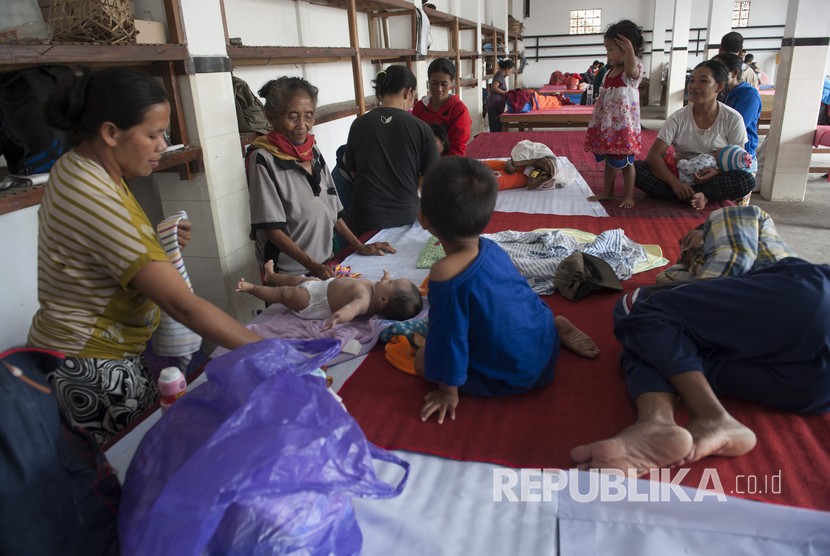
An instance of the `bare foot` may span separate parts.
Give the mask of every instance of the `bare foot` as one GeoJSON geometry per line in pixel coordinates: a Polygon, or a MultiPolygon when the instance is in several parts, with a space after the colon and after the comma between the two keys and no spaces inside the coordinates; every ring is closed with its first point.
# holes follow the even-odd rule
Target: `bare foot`
{"type": "Polygon", "coordinates": [[[422,334],[418,333],[412,333],[412,344],[416,349],[425,347],[426,338],[422,334]]]}
{"type": "Polygon", "coordinates": [[[589,196],[587,199],[589,201],[597,201],[611,200],[615,199],[613,193],[607,193],[603,192],[603,193],[596,195],[589,196]]]}
{"type": "Polygon", "coordinates": [[[632,208],[636,205],[635,204],[633,197],[625,197],[618,207],[623,208],[632,208]]]}
{"type": "Polygon", "coordinates": [[[570,455],[580,469],[585,470],[593,468],[606,469],[618,469],[629,475],[643,476],[651,469],[673,466],[684,460],[692,448],[693,442],[691,434],[685,429],[670,422],[660,422],[644,421],[635,423],[612,438],[576,447],[571,450],[570,455]]]}
{"type": "Polygon", "coordinates": [[[696,210],[700,210],[704,208],[708,202],[708,199],[704,193],[700,192],[693,193],[693,195],[690,202],[691,206],[696,210]]]}
{"type": "Polygon", "coordinates": [[[701,418],[694,418],[687,424],[686,428],[693,437],[693,446],[691,451],[682,463],[697,461],[709,455],[715,455],[731,457],[743,455],[753,449],[756,444],[756,436],[751,430],[726,413],[719,417],[701,418]]]}
{"type": "Polygon", "coordinates": [[[597,357],[600,352],[599,348],[589,336],[576,327],[566,318],[562,316],[555,316],[555,324],[560,340],[560,344],[566,349],[584,357],[592,359],[597,357]]]}

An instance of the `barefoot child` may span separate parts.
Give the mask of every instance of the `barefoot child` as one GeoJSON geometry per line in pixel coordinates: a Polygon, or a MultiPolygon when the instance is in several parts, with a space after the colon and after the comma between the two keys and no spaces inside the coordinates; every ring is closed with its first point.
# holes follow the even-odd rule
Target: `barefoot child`
{"type": "Polygon", "coordinates": [[[462,157],[447,157],[433,164],[423,179],[419,222],[440,240],[448,256],[432,265],[429,280],[429,330],[425,346],[416,352],[415,366],[417,373],[438,386],[427,395],[421,413],[422,422],[435,414],[440,425],[447,415],[454,420],[460,391],[470,395],[490,397],[516,394],[551,383],[561,345],[591,359],[600,353],[593,341],[563,317],[554,317],[549,308],[531,288],[503,250],[495,242],[479,237],[493,213],[498,187],[491,170],[478,161],[462,157]]]}
{"type": "Polygon", "coordinates": [[[422,299],[419,290],[410,280],[403,278],[393,280],[387,272],[376,284],[364,279],[348,278],[321,280],[317,278],[274,273],[273,260],[265,264],[265,280],[277,287],[255,285],[241,278],[236,288],[236,292],[246,292],[268,303],[281,303],[301,317],[308,319],[326,319],[322,330],[327,330],[339,323],[346,323],[359,316],[381,313],[385,317],[392,320],[407,320],[417,315],[423,307],[422,299]]]}
{"type": "Polygon", "coordinates": [[[623,20],[610,26],[604,36],[604,43],[611,69],[605,74],[586,135],[585,150],[594,153],[598,162],[605,161],[603,193],[589,197],[590,201],[612,200],[614,196],[614,183],[617,171],[622,170],[624,184],[624,197],[619,207],[630,208],[634,206],[633,194],[635,177],[634,155],[639,154],[641,143],[640,130],[639,87],[643,74],[643,66],[639,58],[642,54],[643,38],[641,28],[629,20],[623,20]]]}

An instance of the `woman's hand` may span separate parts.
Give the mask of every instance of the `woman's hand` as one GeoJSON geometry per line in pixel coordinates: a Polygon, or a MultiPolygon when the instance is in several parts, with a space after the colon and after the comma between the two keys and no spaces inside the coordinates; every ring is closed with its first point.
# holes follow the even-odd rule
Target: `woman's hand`
{"type": "Polygon", "coordinates": [[[333,268],[328,265],[322,263],[309,270],[310,274],[322,280],[327,280],[327,279],[335,277],[335,272],[333,268]]]}
{"type": "Polygon", "coordinates": [[[683,201],[687,201],[691,199],[695,192],[692,187],[678,180],[668,183],[672,190],[679,200],[683,201]]]}
{"type": "Polygon", "coordinates": [[[192,237],[192,223],[188,220],[180,220],[178,224],[178,243],[180,249],[184,249],[189,243],[192,237]]]}
{"type": "Polygon", "coordinates": [[[705,168],[699,171],[694,174],[694,179],[695,183],[700,184],[705,183],[713,179],[721,173],[718,168],[711,167],[709,168],[705,168]]]}
{"type": "Polygon", "coordinates": [[[365,256],[383,256],[387,253],[393,254],[397,252],[389,243],[385,242],[376,242],[378,243],[362,244],[355,249],[358,254],[365,256]]]}

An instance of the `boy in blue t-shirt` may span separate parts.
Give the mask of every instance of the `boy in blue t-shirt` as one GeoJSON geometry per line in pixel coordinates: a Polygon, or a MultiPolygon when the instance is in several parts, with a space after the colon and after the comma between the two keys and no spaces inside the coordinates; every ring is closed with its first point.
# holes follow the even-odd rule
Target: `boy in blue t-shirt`
{"type": "Polygon", "coordinates": [[[551,383],[560,345],[586,357],[593,358],[600,352],[593,341],[562,316],[555,318],[549,308],[531,288],[507,255],[497,244],[480,236],[492,215],[498,190],[492,171],[480,162],[466,157],[448,157],[432,164],[423,178],[419,222],[439,239],[447,255],[432,266],[429,279],[429,332],[424,349],[417,350],[415,365],[418,374],[440,387],[426,396],[420,417],[424,422],[435,412],[440,425],[447,415],[454,420],[459,390],[471,395],[493,397],[519,393],[551,383]]]}

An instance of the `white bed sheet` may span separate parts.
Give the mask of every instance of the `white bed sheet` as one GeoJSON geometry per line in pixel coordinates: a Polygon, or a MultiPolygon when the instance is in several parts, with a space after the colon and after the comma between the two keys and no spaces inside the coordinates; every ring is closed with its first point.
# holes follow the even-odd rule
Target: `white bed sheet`
{"type": "Polygon", "coordinates": [[[515,189],[500,191],[497,197],[495,211],[502,212],[517,212],[531,214],[582,215],[601,217],[607,217],[608,213],[600,202],[586,200],[594,193],[583,178],[566,157],[557,157],[561,164],[567,164],[572,170],[575,179],[564,188],[541,191],[537,190],[515,189]]]}

